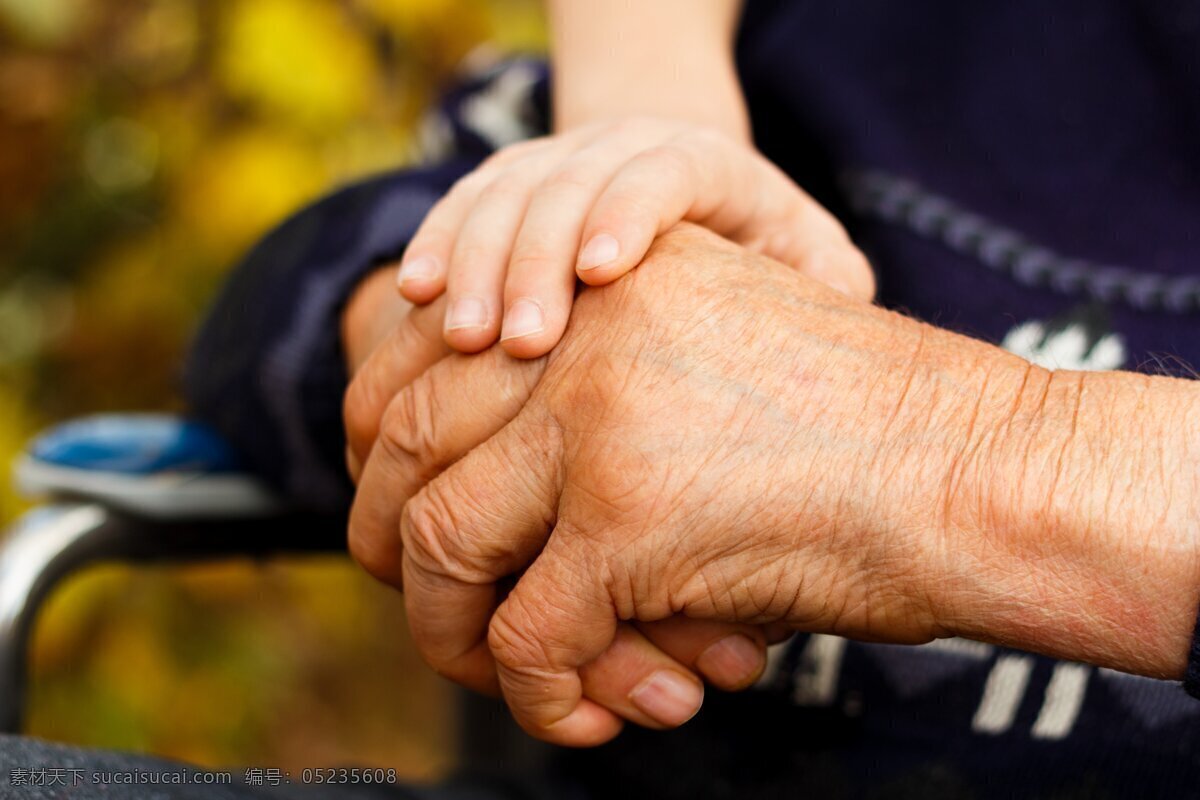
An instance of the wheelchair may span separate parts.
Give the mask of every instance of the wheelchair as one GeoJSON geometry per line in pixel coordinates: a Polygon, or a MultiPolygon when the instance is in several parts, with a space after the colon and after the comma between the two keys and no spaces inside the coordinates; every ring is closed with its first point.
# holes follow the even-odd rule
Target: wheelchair
{"type": "MultiPolygon", "coordinates": [[[[31,636],[40,610],[58,585],[75,573],[101,562],[181,564],[206,560],[244,558],[263,559],[310,554],[346,554],[345,517],[293,510],[257,478],[241,469],[232,448],[207,427],[180,417],[155,414],[127,414],[85,418],[64,423],[34,438],[14,467],[18,489],[40,502],[0,534],[0,733],[20,733],[24,716],[31,636]]],[[[539,769],[550,750],[521,732],[500,702],[464,691],[454,694],[457,733],[456,764],[460,772],[505,776],[539,769]]]]}

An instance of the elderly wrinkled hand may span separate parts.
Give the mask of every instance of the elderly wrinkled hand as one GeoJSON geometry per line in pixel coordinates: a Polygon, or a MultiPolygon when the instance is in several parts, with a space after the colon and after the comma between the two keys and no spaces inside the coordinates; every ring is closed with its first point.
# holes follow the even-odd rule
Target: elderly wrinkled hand
{"type": "MultiPolygon", "coordinates": [[[[492,435],[527,398],[541,366],[458,358],[438,369],[430,369],[450,354],[440,335],[441,303],[416,309],[395,295],[390,269],[367,277],[346,307],[341,335],[353,379],[345,400],[348,470],[357,481],[364,461],[381,438],[379,462],[403,460],[413,484],[392,484],[387,499],[399,510],[407,496],[449,464],[492,435]],[[418,408],[434,408],[454,419],[454,425],[433,428],[410,415],[418,408]]],[[[755,680],[765,665],[765,645],[791,635],[787,628],[773,628],[675,617],[654,622],[622,626],[610,647],[582,671],[584,695],[621,717],[649,727],[672,727],[685,721],[698,710],[704,695],[701,677],[722,690],[743,689],[755,680]]],[[[393,535],[369,540],[351,536],[351,550],[384,580],[400,586],[400,538],[396,530],[393,535]]],[[[463,653],[440,654],[426,647],[424,655],[444,674],[480,691],[498,692],[493,668],[462,670],[463,653]]],[[[418,638],[444,624],[444,616],[416,615],[411,622],[418,638]]]]}
{"type": "MultiPolygon", "coordinates": [[[[903,644],[960,634],[1148,674],[1178,674],[1186,653],[1196,592],[1195,537],[1184,537],[1197,513],[1193,478],[1170,478],[1185,456],[1170,433],[1197,411],[1195,389],[1141,376],[1050,373],[995,348],[848,298],[686,225],[661,238],[639,269],[611,287],[584,291],[563,342],[548,358],[516,366],[499,351],[434,365],[425,380],[477,397],[497,392],[506,397],[490,438],[434,477],[408,452],[376,448],[365,466],[350,523],[355,555],[377,576],[402,576],[417,643],[431,662],[468,684],[487,683],[493,670],[516,719],[533,735],[564,744],[593,744],[615,736],[620,719],[586,695],[586,670],[612,645],[622,622],[689,618],[747,624],[775,624],[903,644]],[[1115,423],[1135,407],[1151,401],[1158,414],[1132,431],[1115,423]],[[1131,501],[1111,491],[1150,473],[1160,476],[1131,501]]],[[[400,393],[411,441],[457,428],[470,406],[429,391],[400,393]]]]}

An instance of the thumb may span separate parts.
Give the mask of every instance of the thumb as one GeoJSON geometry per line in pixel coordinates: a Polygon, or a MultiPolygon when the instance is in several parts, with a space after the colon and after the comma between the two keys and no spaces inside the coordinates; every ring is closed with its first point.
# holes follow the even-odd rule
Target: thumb
{"type": "Polygon", "coordinates": [[[616,715],[584,696],[579,668],[600,656],[614,641],[618,621],[598,564],[587,556],[586,538],[564,530],[561,519],[553,537],[493,615],[488,632],[488,643],[497,668],[500,686],[516,721],[531,735],[558,745],[589,746],[604,743],[619,732],[621,723],[616,715]]]}
{"type": "Polygon", "coordinates": [[[792,267],[801,273],[851,297],[868,302],[874,299],[876,284],[874,272],[865,256],[853,243],[842,224],[815,200],[793,183],[781,170],[764,160],[760,166],[766,174],[762,181],[765,188],[761,196],[759,211],[745,219],[737,228],[724,232],[732,239],[792,267]]]}
{"type": "Polygon", "coordinates": [[[791,237],[785,237],[775,243],[782,245],[779,252],[766,249],[765,254],[794,267],[801,273],[850,297],[869,302],[874,299],[876,288],[874,273],[867,259],[859,249],[848,242],[834,246],[807,247],[804,242],[791,237]]]}
{"type": "Polygon", "coordinates": [[[519,414],[540,377],[545,361],[515,361],[496,348],[478,356],[450,356],[436,363],[392,397],[377,427],[379,434],[362,469],[349,520],[348,543],[352,556],[375,577],[398,586],[402,584],[401,514],[407,502],[437,476],[519,414]]]}
{"type": "Polygon", "coordinates": [[[577,271],[581,280],[590,285],[604,285],[621,276],[641,262],[655,239],[680,221],[695,222],[739,244],[769,256],[858,299],[872,300],[875,290],[874,274],[836,218],[796,185],[781,169],[740,143],[709,131],[691,131],[632,159],[612,180],[594,205],[584,223],[577,271]]]}

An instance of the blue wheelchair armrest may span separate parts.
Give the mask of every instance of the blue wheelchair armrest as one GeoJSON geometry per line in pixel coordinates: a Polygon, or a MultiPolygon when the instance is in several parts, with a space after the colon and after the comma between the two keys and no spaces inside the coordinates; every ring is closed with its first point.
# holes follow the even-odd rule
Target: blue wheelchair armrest
{"type": "MultiPolygon", "coordinates": [[[[25,711],[29,644],[34,621],[47,596],[69,575],[97,561],[176,562],[218,558],[311,553],[345,553],[345,516],[292,510],[263,483],[243,470],[234,450],[207,426],[161,413],[92,416],[62,424],[36,437],[17,464],[16,479],[22,492],[49,500],[14,522],[0,537],[0,732],[19,733],[25,711]]],[[[458,694],[463,737],[459,747],[463,763],[499,774],[512,773],[518,766],[535,772],[547,757],[548,748],[521,734],[501,703],[471,693],[458,694]]]]}
{"type": "Polygon", "coordinates": [[[284,503],[257,478],[243,470],[236,452],[215,431],[200,423],[165,414],[112,414],[87,417],[63,423],[37,436],[16,464],[15,476],[19,490],[27,496],[89,500],[139,516],[165,520],[273,516],[284,510],[284,503]]]}

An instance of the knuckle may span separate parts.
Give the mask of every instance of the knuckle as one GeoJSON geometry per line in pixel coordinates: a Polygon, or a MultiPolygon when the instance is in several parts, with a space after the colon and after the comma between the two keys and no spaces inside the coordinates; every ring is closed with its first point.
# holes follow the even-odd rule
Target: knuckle
{"type": "Polygon", "coordinates": [[[450,199],[448,195],[440,200],[432,207],[423,220],[408,247],[413,252],[445,249],[453,239],[452,229],[446,224],[446,220],[450,215],[450,199]]]}
{"type": "MultiPolygon", "coordinates": [[[[423,332],[409,317],[402,322],[351,379],[343,396],[342,410],[343,426],[349,443],[359,457],[365,458],[383,425],[381,420],[400,389],[386,365],[402,364],[410,354],[428,348],[433,334],[423,332]]],[[[430,376],[424,376],[415,383],[422,384],[431,380],[430,376]]],[[[427,391],[424,386],[415,385],[413,392],[427,391]]],[[[400,424],[402,420],[396,419],[393,424],[400,424]]],[[[415,417],[409,416],[409,420],[415,421],[415,417]]]]}
{"type": "Polygon", "coordinates": [[[705,127],[688,130],[679,140],[680,146],[691,152],[697,151],[707,153],[724,150],[729,142],[729,137],[717,129],[705,127]]]}
{"type": "Polygon", "coordinates": [[[469,226],[455,243],[448,275],[449,292],[453,295],[455,291],[473,283],[472,279],[478,280],[481,275],[490,273],[498,259],[496,255],[501,246],[493,239],[495,230],[481,230],[480,226],[469,226]],[[485,269],[480,269],[478,265],[485,265],[485,269]]]}
{"type": "Polygon", "coordinates": [[[655,170],[668,172],[674,177],[680,180],[689,181],[694,177],[694,162],[685,145],[679,142],[673,142],[656,146],[645,152],[644,157],[654,166],[655,170]]]}
{"type": "Polygon", "coordinates": [[[414,566],[422,571],[464,582],[476,582],[481,579],[476,570],[471,568],[462,528],[451,511],[455,504],[445,497],[436,484],[430,484],[426,489],[406,503],[401,514],[400,535],[404,549],[414,566]]]}
{"type": "MultiPolygon", "coordinates": [[[[410,367],[414,362],[414,354],[427,352],[431,345],[441,343],[440,332],[436,327],[421,324],[419,315],[433,315],[435,311],[425,306],[410,312],[384,343],[387,350],[388,364],[404,364],[410,367]]],[[[394,381],[389,381],[389,386],[396,385],[394,381]]]]}
{"type": "Polygon", "coordinates": [[[432,502],[428,492],[423,492],[407,502],[401,513],[401,536],[403,545],[407,554],[419,568],[439,574],[445,574],[444,567],[446,560],[442,542],[448,538],[448,532],[452,527],[444,512],[444,508],[440,503],[432,502]]]}
{"type": "Polygon", "coordinates": [[[626,225],[634,228],[656,225],[661,201],[636,187],[627,185],[613,187],[607,190],[590,215],[588,221],[588,230],[606,230],[612,228],[621,228],[626,225]]]}
{"type": "Polygon", "coordinates": [[[542,189],[555,195],[580,193],[590,190],[595,181],[594,171],[585,156],[579,156],[555,169],[546,179],[542,185],[542,189]]]}
{"type": "Polygon", "coordinates": [[[388,405],[380,424],[378,444],[391,459],[402,464],[413,463],[425,469],[437,466],[439,462],[438,439],[435,420],[437,416],[432,407],[434,394],[430,389],[427,377],[423,376],[396,395],[388,405]]]}
{"type": "Polygon", "coordinates": [[[447,192],[431,211],[429,216],[444,209],[454,202],[467,198],[475,194],[487,185],[492,177],[480,167],[454,181],[447,192]]]}
{"type": "Polygon", "coordinates": [[[521,199],[527,193],[527,179],[523,178],[520,173],[508,168],[480,190],[477,204],[490,206],[507,207],[521,199]]]}
{"type": "Polygon", "coordinates": [[[647,121],[643,116],[632,116],[624,117],[611,123],[608,129],[608,134],[616,136],[638,132],[646,126],[647,121]]]}
{"type": "Polygon", "coordinates": [[[526,606],[518,600],[516,595],[510,595],[509,599],[498,608],[489,624],[487,642],[493,656],[497,663],[509,670],[517,673],[528,672],[531,668],[545,660],[545,650],[536,635],[537,621],[528,611],[526,606]]]}
{"type": "Polygon", "coordinates": [[[546,271],[563,256],[543,236],[526,233],[517,244],[511,258],[511,266],[515,272],[527,274],[532,273],[536,274],[546,271]]]}
{"type": "Polygon", "coordinates": [[[523,155],[522,151],[519,146],[527,143],[521,142],[495,151],[486,157],[473,172],[478,173],[493,173],[504,168],[523,155]]]}
{"type": "Polygon", "coordinates": [[[490,154],[481,164],[479,169],[496,168],[505,166],[523,158],[543,148],[548,141],[548,137],[542,136],[516,142],[506,146],[490,154]]]}

